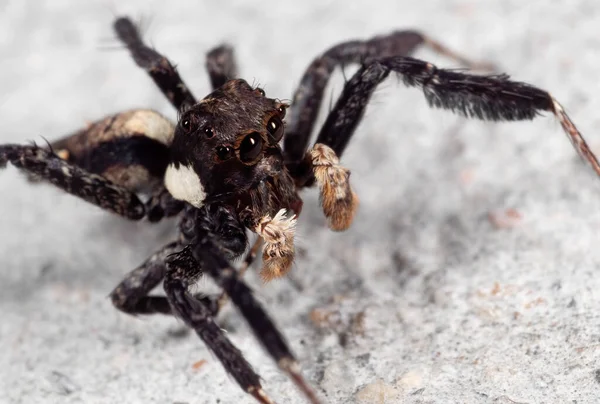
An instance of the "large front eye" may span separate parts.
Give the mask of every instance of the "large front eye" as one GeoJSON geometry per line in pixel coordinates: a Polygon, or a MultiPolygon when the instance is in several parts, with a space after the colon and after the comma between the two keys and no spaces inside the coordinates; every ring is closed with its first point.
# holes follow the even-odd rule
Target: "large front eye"
{"type": "Polygon", "coordinates": [[[268,121],[267,126],[267,130],[275,143],[278,143],[281,139],[283,135],[283,131],[284,127],[283,122],[279,116],[275,115],[268,121]]]}
{"type": "Polygon", "coordinates": [[[249,134],[241,141],[239,149],[239,156],[241,161],[245,163],[251,163],[259,156],[262,151],[263,141],[259,133],[257,132],[253,132],[249,134]]]}

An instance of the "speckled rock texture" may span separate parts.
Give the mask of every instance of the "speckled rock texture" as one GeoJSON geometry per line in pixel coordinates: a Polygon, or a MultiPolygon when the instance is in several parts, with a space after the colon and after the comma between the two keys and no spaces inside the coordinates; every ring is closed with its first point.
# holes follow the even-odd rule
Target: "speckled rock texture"
{"type": "MultiPolygon", "coordinates": [[[[254,270],[246,278],[293,346],[305,374],[326,403],[598,403],[600,393],[600,180],[582,163],[552,116],[525,123],[481,123],[429,108],[421,93],[391,78],[380,87],[342,162],[352,169],[352,183],[362,202],[353,228],[342,234],[327,230],[315,190],[306,191],[297,244],[299,251],[292,278],[263,285],[254,270]]],[[[3,0],[0,4],[0,143],[53,140],[111,112],[137,107],[155,108],[175,120],[177,114],[116,41],[110,27],[115,15],[128,14],[142,21],[146,38],[173,61],[197,96],[210,91],[203,58],[211,47],[225,41],[235,46],[242,76],[264,87],[270,96],[290,99],[305,67],[314,56],[342,40],[368,37],[400,28],[416,28],[474,59],[491,61],[515,78],[549,90],[565,107],[596,152],[600,150],[600,39],[600,3],[588,0],[552,2],[542,0],[308,1],[91,2],[3,0]]],[[[32,186],[13,167],[0,171],[0,403],[46,403],[251,403],[200,340],[177,320],[161,316],[133,318],[116,311],[107,296],[124,275],[174,236],[175,223],[130,223],[44,185],[32,186]]],[[[279,404],[306,402],[260,347],[237,311],[228,309],[220,323],[262,376],[265,389],[279,404]]],[[[415,55],[444,67],[457,65],[423,47],[415,55]]],[[[338,71],[326,94],[340,92],[345,77],[338,71]]],[[[202,281],[198,289],[211,288],[209,281],[202,281]]]]}

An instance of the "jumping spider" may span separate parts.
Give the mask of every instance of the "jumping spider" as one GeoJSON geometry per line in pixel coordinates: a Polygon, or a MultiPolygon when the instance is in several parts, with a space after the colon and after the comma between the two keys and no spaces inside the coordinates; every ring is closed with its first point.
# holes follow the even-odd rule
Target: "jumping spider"
{"type": "Polygon", "coordinates": [[[266,281],[286,275],[294,259],[294,230],[303,203],[298,192],[305,187],[318,185],[322,206],[330,228],[339,232],[350,227],[359,201],[349,185],[349,171],[338,162],[355,130],[376,87],[392,72],[402,78],[404,85],[421,87],[430,106],[451,110],[468,117],[494,121],[530,120],[545,110],[555,115],[577,150],[600,176],[600,164],[558,102],[547,92],[527,84],[512,81],[505,75],[476,75],[459,71],[439,69],[430,63],[407,57],[420,45],[426,45],[470,68],[479,67],[416,31],[399,31],[365,41],[347,41],[331,48],[310,63],[290,104],[266,96],[264,91],[238,78],[232,49],[222,45],[207,54],[207,67],[214,91],[198,102],[170,62],[164,57],[144,44],[135,25],[127,18],[118,18],[113,25],[118,37],[126,45],[138,66],[143,67],[180,114],[176,126],[155,111],[140,109],[114,114],[44,148],[33,145],[0,145],[0,167],[9,162],[28,173],[32,180],[46,180],[67,192],[128,219],[154,222],[167,217],[179,216],[179,236],[126,276],[110,295],[116,308],[128,314],[172,314],[182,319],[204,341],[239,385],[261,403],[274,403],[262,388],[257,374],[214,320],[226,295],[240,311],[265,349],[312,403],[322,402],[304,377],[283,336],[240,277],[263,244],[261,277],[266,281]],[[336,67],[350,63],[362,64],[358,71],[348,80],[319,133],[314,147],[306,150],[330,75],[336,67]],[[220,298],[193,296],[188,289],[206,272],[225,292],[220,298]],[[229,262],[245,253],[248,241],[246,228],[257,234],[259,240],[249,251],[239,272],[229,262]],[[166,297],[147,295],[162,280],[166,297]],[[141,194],[150,196],[145,203],[137,196],[141,194]]]}

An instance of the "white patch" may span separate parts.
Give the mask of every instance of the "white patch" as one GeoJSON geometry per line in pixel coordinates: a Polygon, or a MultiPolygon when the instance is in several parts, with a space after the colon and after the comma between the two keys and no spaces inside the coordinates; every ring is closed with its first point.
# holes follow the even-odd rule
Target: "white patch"
{"type": "Polygon", "coordinates": [[[135,110],[132,116],[124,124],[126,131],[137,133],[142,133],[146,136],[162,143],[168,146],[172,143],[174,132],[174,127],[172,123],[157,112],[152,110],[141,109],[139,110],[135,110]]]}
{"type": "Polygon", "coordinates": [[[202,206],[207,195],[203,187],[200,179],[194,169],[188,166],[181,165],[178,169],[172,164],[170,164],[166,171],[164,179],[165,185],[167,189],[175,199],[181,200],[185,201],[198,208],[202,206]]]}

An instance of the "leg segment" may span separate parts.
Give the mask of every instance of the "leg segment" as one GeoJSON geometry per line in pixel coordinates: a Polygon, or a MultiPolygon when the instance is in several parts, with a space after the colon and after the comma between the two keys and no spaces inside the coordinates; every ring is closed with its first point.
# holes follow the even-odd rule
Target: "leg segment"
{"type": "Polygon", "coordinates": [[[373,60],[386,57],[410,55],[419,45],[425,45],[467,67],[472,68],[489,68],[489,65],[472,62],[420,33],[413,31],[397,31],[388,35],[375,37],[365,41],[350,41],[339,44],[329,49],[322,55],[314,60],[306,70],[294,95],[291,109],[288,113],[286,135],[284,141],[286,160],[293,165],[303,159],[323,98],[324,91],[332,73],[337,66],[353,63],[368,63],[373,60]]]}
{"type": "Polygon", "coordinates": [[[118,37],[128,48],[136,64],[147,72],[166,97],[178,111],[184,110],[195,104],[196,100],[192,93],[188,88],[179,75],[175,67],[170,63],[168,59],[149,47],[144,43],[136,26],[129,18],[121,17],[116,20],[114,24],[114,29],[118,37]]]}
{"type": "Polygon", "coordinates": [[[350,171],[339,164],[339,159],[333,150],[329,147],[323,144],[317,143],[309,153],[311,157],[314,176],[320,190],[320,201],[329,226],[332,230],[341,231],[348,229],[352,222],[358,206],[358,197],[351,188],[349,180],[350,175],[350,171]]]}
{"type": "Polygon", "coordinates": [[[222,363],[228,373],[232,375],[242,389],[252,395],[259,402],[265,404],[272,404],[273,402],[262,389],[259,378],[242,354],[229,340],[211,316],[208,308],[204,306],[202,302],[191,296],[188,291],[188,287],[197,280],[201,273],[197,260],[193,257],[190,249],[186,248],[169,259],[167,272],[165,276],[164,287],[168,300],[174,313],[184,321],[189,327],[193,328],[198,335],[222,363]]]}
{"type": "Polygon", "coordinates": [[[261,306],[256,300],[247,285],[237,277],[237,273],[219,252],[219,248],[215,245],[208,233],[197,234],[197,244],[193,245],[192,254],[204,271],[210,275],[224,290],[232,301],[241,312],[256,336],[265,348],[278,364],[281,369],[285,371],[310,401],[314,404],[321,402],[302,375],[298,365],[286,343],[284,338],[261,306]]]}
{"type": "Polygon", "coordinates": [[[29,146],[8,144],[0,146],[0,167],[4,166],[9,161],[16,167],[26,171],[35,178],[41,178],[55,185],[65,191],[104,209],[133,220],[139,220],[144,217],[146,210],[144,205],[135,194],[123,187],[117,185],[99,175],[91,173],[62,159],[50,150],[33,145],[29,146]]]}
{"type": "Polygon", "coordinates": [[[208,71],[212,87],[214,89],[221,87],[225,82],[238,76],[238,70],[234,55],[233,48],[227,45],[222,45],[213,49],[207,54],[206,63],[206,67],[208,71]]]}
{"type": "Polygon", "coordinates": [[[317,143],[322,143],[330,147],[338,156],[342,154],[364,113],[366,107],[376,87],[392,72],[398,74],[406,86],[421,87],[430,106],[437,108],[446,109],[467,117],[493,121],[509,121],[530,120],[536,117],[540,112],[547,111],[555,115],[579,154],[590,164],[596,173],[600,176],[600,164],[580,133],[564,111],[561,105],[547,92],[525,83],[510,81],[508,75],[495,75],[481,76],[449,70],[439,69],[430,63],[408,57],[391,57],[375,60],[366,64],[347,82],[338,100],[317,137],[317,143]]]}
{"type": "Polygon", "coordinates": [[[172,314],[171,307],[165,297],[159,296],[148,296],[149,292],[160,283],[164,276],[166,269],[166,263],[169,256],[181,249],[181,245],[176,242],[167,245],[153,255],[141,265],[129,273],[126,277],[110,294],[113,305],[119,310],[131,315],[160,313],[163,314],[172,314]]]}
{"type": "MultiPolygon", "coordinates": [[[[259,236],[246,255],[243,261],[238,270],[238,278],[242,279],[244,275],[247,270],[252,264],[256,257],[262,245],[262,240],[259,236]]],[[[215,314],[227,303],[228,299],[227,293],[223,292],[218,298],[215,303],[212,307],[216,307],[215,314]]]]}

